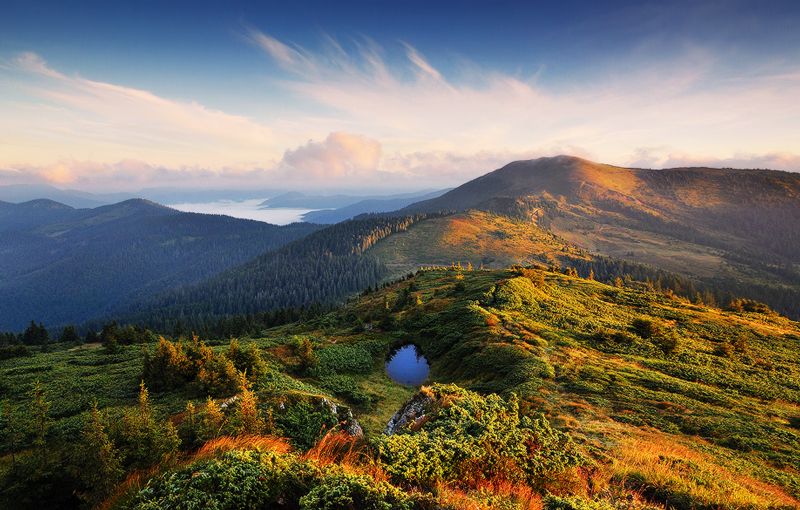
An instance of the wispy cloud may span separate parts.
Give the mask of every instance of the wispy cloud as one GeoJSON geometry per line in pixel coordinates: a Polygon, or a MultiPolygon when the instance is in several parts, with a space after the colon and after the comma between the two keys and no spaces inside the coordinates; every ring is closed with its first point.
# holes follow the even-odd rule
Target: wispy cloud
{"type": "MultiPolygon", "coordinates": [[[[457,55],[444,62],[442,54],[428,55],[403,41],[385,47],[366,37],[344,43],[324,34],[322,46],[312,50],[247,27],[243,35],[275,64],[266,78],[272,88],[276,83],[292,97],[291,107],[281,103],[265,91],[252,116],[232,114],[191,99],[164,97],[154,92],[62,73],[32,52],[0,65],[0,103],[4,122],[0,124],[0,184],[30,180],[95,187],[167,185],[310,186],[360,184],[418,186],[454,186],[515,160],[570,153],[604,163],[656,168],[691,165],[738,166],[800,171],[800,63],[787,58],[731,68],[714,50],[688,45],[681,56],[661,61],[637,49],[587,76],[556,81],[547,75],[554,63],[542,62],[538,74],[528,77],[484,68],[457,55]]],[[[263,81],[252,84],[252,90],[264,90],[263,81]]]]}
{"type": "MultiPolygon", "coordinates": [[[[82,78],[66,76],[50,68],[42,58],[32,53],[23,53],[13,61],[11,68],[28,94],[39,100],[27,109],[34,117],[37,109],[48,109],[47,122],[79,150],[81,145],[92,144],[90,152],[113,153],[126,152],[164,163],[178,165],[200,161],[212,168],[232,163],[232,154],[237,158],[264,161],[274,160],[280,153],[276,146],[273,130],[246,117],[208,108],[198,103],[167,99],[146,91],[82,78]],[[24,78],[37,78],[31,83],[25,83],[24,78]]],[[[21,123],[31,122],[31,115],[23,116],[21,123]]]]}
{"type": "MultiPolygon", "coordinates": [[[[716,54],[708,49],[688,46],[682,57],[656,63],[634,54],[609,67],[605,74],[592,76],[591,80],[546,88],[537,75],[527,79],[492,71],[472,69],[468,86],[454,77],[448,78],[413,47],[403,43],[405,61],[386,62],[379,48],[356,45],[356,51],[347,54],[338,43],[328,38],[327,48],[316,53],[303,49],[292,60],[295,79],[286,81],[285,86],[300,96],[340,112],[341,120],[363,132],[377,133],[386,153],[405,153],[441,151],[468,154],[489,148],[500,153],[544,152],[550,147],[578,147],[608,163],[627,164],[640,160],[636,154],[639,147],[666,144],[680,151],[724,159],[744,150],[756,154],[768,154],[779,150],[800,153],[800,143],[792,133],[800,120],[800,82],[796,79],[800,66],[790,62],[764,62],[747,74],[727,69],[716,54]]],[[[279,64],[285,51],[272,48],[278,42],[272,43],[266,50],[279,64]]],[[[657,166],[668,163],[665,157],[654,162],[657,166]]],[[[256,40],[261,32],[251,31],[256,40]]]]}

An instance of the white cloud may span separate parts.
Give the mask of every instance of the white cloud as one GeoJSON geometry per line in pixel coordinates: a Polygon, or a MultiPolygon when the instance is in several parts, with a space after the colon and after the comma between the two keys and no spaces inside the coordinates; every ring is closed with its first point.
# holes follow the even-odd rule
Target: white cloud
{"type": "Polygon", "coordinates": [[[287,150],[279,166],[283,172],[285,176],[295,180],[312,179],[325,181],[346,178],[350,179],[368,177],[376,172],[381,156],[381,146],[379,142],[361,136],[339,131],[329,134],[324,142],[310,142],[293,150],[287,150]]]}

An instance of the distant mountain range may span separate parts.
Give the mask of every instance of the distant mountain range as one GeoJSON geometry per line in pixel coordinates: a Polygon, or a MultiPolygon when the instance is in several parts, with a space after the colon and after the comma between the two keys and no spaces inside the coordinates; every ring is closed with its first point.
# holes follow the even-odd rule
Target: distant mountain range
{"type": "Polygon", "coordinates": [[[49,199],[77,209],[86,208],[93,208],[104,205],[110,205],[136,198],[141,198],[164,204],[195,203],[204,203],[225,200],[238,201],[260,199],[285,193],[285,190],[264,189],[250,190],[190,190],[170,187],[148,188],[136,192],[92,193],[76,190],[62,190],[49,185],[29,185],[10,185],[0,186],[0,201],[15,203],[21,203],[39,199],[49,199]]]}
{"type": "Polygon", "coordinates": [[[144,200],[136,199],[112,205],[80,210],[48,200],[37,200],[20,204],[0,203],[0,331],[24,329],[31,319],[51,325],[78,323],[95,318],[113,316],[118,306],[173,286],[200,282],[208,276],[319,229],[318,225],[299,223],[281,227],[260,222],[213,215],[185,213],[144,200]]]}
{"type": "Polygon", "coordinates": [[[89,210],[78,210],[46,200],[21,204],[0,203],[0,277],[2,329],[17,329],[33,319],[52,325],[122,315],[169,324],[171,313],[203,320],[267,308],[336,301],[384,278],[427,265],[468,264],[493,268],[538,262],[578,268],[605,278],[631,275],[641,279],[669,281],[682,294],[705,291],[708,300],[730,295],[756,299],[794,318],[800,316],[800,175],[779,171],[688,168],[661,170],[630,169],[598,164],[568,155],[513,163],[449,191],[372,200],[346,195],[326,197],[285,194],[265,202],[270,207],[313,207],[349,204],[307,216],[321,222],[343,222],[303,239],[319,225],[299,224],[282,227],[224,217],[183,213],[139,199],[89,210]],[[364,211],[375,213],[362,219],[342,221],[364,211]],[[385,209],[422,199],[391,213],[385,209]],[[291,247],[269,251],[295,239],[291,247]],[[471,210],[487,213],[451,214],[471,210]]]}

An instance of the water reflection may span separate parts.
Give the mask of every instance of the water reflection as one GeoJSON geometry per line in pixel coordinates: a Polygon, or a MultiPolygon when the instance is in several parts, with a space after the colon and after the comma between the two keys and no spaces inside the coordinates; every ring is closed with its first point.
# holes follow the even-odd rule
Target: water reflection
{"type": "Polygon", "coordinates": [[[417,346],[410,344],[397,349],[391,353],[386,363],[386,372],[392,380],[401,384],[409,386],[420,386],[427,378],[430,369],[427,361],[417,346]]]}

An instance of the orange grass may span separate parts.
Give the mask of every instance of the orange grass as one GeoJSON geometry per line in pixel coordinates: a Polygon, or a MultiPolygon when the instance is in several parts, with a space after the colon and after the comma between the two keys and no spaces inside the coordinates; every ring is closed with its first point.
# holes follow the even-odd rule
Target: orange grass
{"type": "Polygon", "coordinates": [[[504,480],[499,482],[486,481],[477,484],[469,492],[442,485],[438,486],[436,490],[438,502],[445,507],[467,510],[489,510],[493,509],[493,503],[484,501],[487,496],[494,496],[506,501],[510,501],[517,504],[521,510],[543,510],[542,498],[533,492],[531,488],[524,484],[515,484],[504,480]]]}
{"type": "Polygon", "coordinates": [[[125,496],[137,493],[142,490],[149,480],[155,476],[166,471],[181,468],[197,462],[211,460],[230,450],[259,449],[270,450],[280,454],[287,454],[291,448],[285,439],[272,436],[250,435],[240,436],[223,436],[210,441],[193,454],[175,458],[171,458],[145,471],[138,471],[131,473],[109,498],[98,506],[96,510],[107,510],[114,507],[117,502],[125,496]]]}
{"type": "Polygon", "coordinates": [[[656,486],[669,487],[671,491],[688,494],[706,504],[720,505],[729,508],[749,508],[800,507],[800,502],[788,495],[780,488],[763,482],[745,474],[734,472],[715,463],[712,457],[675,442],[663,434],[645,434],[641,436],[622,439],[616,449],[616,457],[610,468],[612,477],[618,480],[637,478],[646,480],[656,486]]]}
{"type": "Polygon", "coordinates": [[[289,452],[291,448],[285,439],[272,436],[252,435],[243,435],[239,436],[223,436],[215,439],[208,442],[186,461],[181,464],[186,465],[194,462],[208,460],[215,458],[230,450],[257,449],[271,450],[279,454],[284,454],[289,452]]]}
{"type": "Polygon", "coordinates": [[[328,432],[307,452],[300,456],[300,461],[312,460],[323,466],[334,464],[351,468],[371,464],[375,461],[373,453],[362,436],[352,436],[344,432],[328,432]]]}

